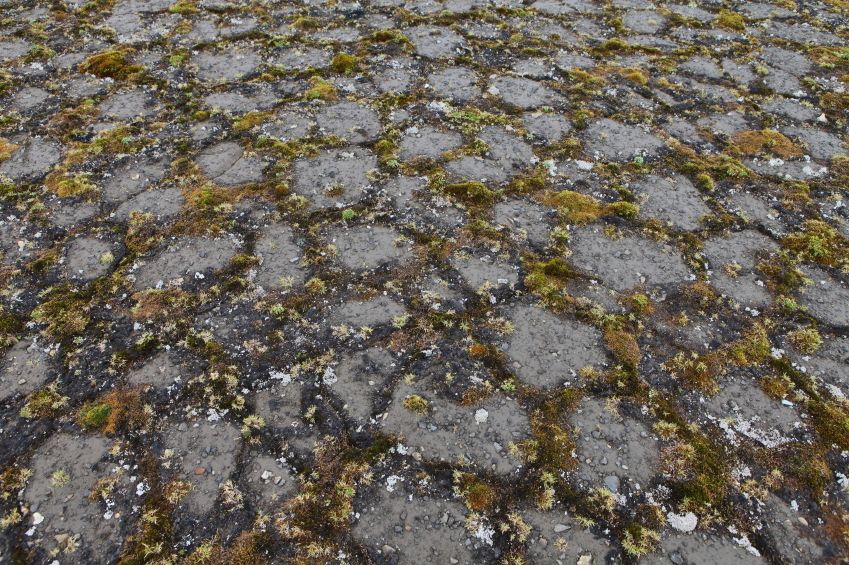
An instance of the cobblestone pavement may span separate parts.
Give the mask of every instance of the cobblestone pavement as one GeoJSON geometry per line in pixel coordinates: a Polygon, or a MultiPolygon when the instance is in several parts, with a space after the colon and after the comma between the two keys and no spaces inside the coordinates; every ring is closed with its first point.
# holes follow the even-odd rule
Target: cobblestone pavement
{"type": "Polygon", "coordinates": [[[849,550],[849,83],[849,4],[844,0],[795,1],[675,0],[0,0],[0,563],[306,564],[846,563],[849,550]]]}

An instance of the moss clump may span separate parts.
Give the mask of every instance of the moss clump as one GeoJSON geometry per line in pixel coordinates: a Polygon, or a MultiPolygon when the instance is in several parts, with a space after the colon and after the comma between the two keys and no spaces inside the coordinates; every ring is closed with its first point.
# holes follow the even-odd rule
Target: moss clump
{"type": "Polygon", "coordinates": [[[47,299],[34,309],[31,316],[34,321],[46,325],[45,331],[54,338],[61,339],[73,337],[83,332],[89,323],[89,299],[81,293],[75,292],[69,287],[60,287],[47,292],[47,299]]]}
{"type": "Polygon", "coordinates": [[[631,202],[625,201],[618,201],[609,204],[606,208],[606,211],[622,218],[631,219],[635,218],[639,213],[639,206],[631,202]]]}
{"type": "Polygon", "coordinates": [[[4,138],[0,138],[0,162],[7,160],[17,150],[19,146],[11,142],[4,138]]]}
{"type": "Polygon", "coordinates": [[[88,429],[100,429],[105,425],[113,408],[108,403],[93,403],[85,406],[80,410],[78,420],[81,426],[88,429]]]}
{"type": "Polygon", "coordinates": [[[354,55],[343,53],[338,53],[333,58],[330,65],[331,69],[336,72],[342,74],[350,74],[358,70],[360,62],[360,58],[354,55]]]}
{"type": "Polygon", "coordinates": [[[115,49],[111,49],[96,54],[89,57],[79,65],[79,70],[84,73],[91,74],[100,78],[111,78],[117,80],[125,80],[143,71],[143,66],[132,64],[127,60],[127,52],[122,50],[115,49]]]}
{"type": "Polygon", "coordinates": [[[801,328],[788,333],[787,337],[793,347],[802,353],[807,354],[813,354],[819,349],[822,344],[822,337],[816,328],[812,327],[801,328]]]}
{"type": "Polygon", "coordinates": [[[647,85],[649,81],[649,77],[644,70],[636,68],[626,68],[621,71],[622,77],[643,86],[647,85]]]}
{"type": "Polygon", "coordinates": [[[429,404],[427,400],[420,396],[415,394],[406,396],[402,404],[406,409],[418,414],[423,415],[427,413],[429,404]]]}
{"type": "Polygon", "coordinates": [[[718,26],[728,29],[740,31],[745,30],[745,20],[742,15],[733,11],[726,9],[721,9],[715,21],[718,26]]]}
{"type": "Polygon", "coordinates": [[[796,253],[798,260],[809,261],[830,267],[839,267],[849,263],[849,242],[828,224],[820,220],[806,220],[802,226],[802,230],[790,234],[783,240],[783,247],[796,253]]]}
{"type": "Polygon", "coordinates": [[[499,192],[491,189],[481,182],[473,181],[466,181],[447,185],[442,189],[448,194],[459,200],[468,206],[489,207],[498,199],[499,192]]]}
{"type": "Polygon", "coordinates": [[[319,99],[329,101],[337,100],[337,92],[333,84],[319,77],[315,76],[310,79],[310,88],[304,92],[303,96],[305,100],[314,100],[319,99]]]}
{"type": "Polygon", "coordinates": [[[199,11],[194,0],[179,0],[169,7],[168,12],[183,15],[190,15],[198,13],[199,11]]]}
{"type": "Polygon", "coordinates": [[[619,361],[628,368],[633,370],[638,366],[641,358],[641,354],[639,346],[636,339],[632,334],[625,331],[614,329],[607,329],[604,333],[604,339],[607,346],[617,359],[619,361]]]}
{"type": "Polygon", "coordinates": [[[457,489],[463,497],[468,508],[473,511],[478,512],[493,508],[498,499],[498,493],[493,487],[483,482],[476,480],[473,475],[468,475],[464,474],[460,480],[460,484],[457,489]]]}
{"type": "Polygon", "coordinates": [[[96,185],[91,181],[91,174],[86,172],[74,173],[65,173],[58,171],[49,175],[45,181],[45,185],[50,191],[63,198],[69,197],[82,196],[95,193],[97,189],[96,185]]]}
{"type": "Polygon", "coordinates": [[[30,418],[50,416],[55,414],[68,403],[68,398],[59,393],[58,386],[55,382],[46,387],[30,395],[21,409],[19,414],[23,418],[30,418]]]}
{"type": "Polygon", "coordinates": [[[800,157],[804,154],[804,150],[778,131],[767,129],[761,130],[748,130],[739,132],[733,136],[733,141],[734,145],[739,152],[745,155],[754,155],[766,153],[776,155],[783,158],[789,158],[800,157]]]}
{"type": "Polygon", "coordinates": [[[604,213],[604,206],[593,197],[569,190],[565,190],[556,193],[552,193],[544,197],[544,203],[557,209],[558,213],[566,222],[574,224],[584,224],[593,222],[600,218],[604,213]]]}

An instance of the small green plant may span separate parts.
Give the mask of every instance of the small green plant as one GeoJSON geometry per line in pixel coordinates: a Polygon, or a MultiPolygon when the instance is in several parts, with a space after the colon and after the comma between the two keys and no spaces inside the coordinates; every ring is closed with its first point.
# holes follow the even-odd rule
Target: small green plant
{"type": "Polygon", "coordinates": [[[79,416],[79,422],[81,426],[87,429],[101,429],[106,423],[113,408],[108,403],[94,403],[84,406],[81,410],[79,416]]]}
{"type": "Polygon", "coordinates": [[[406,396],[403,402],[403,406],[407,409],[418,414],[423,415],[427,413],[429,404],[427,400],[420,396],[415,394],[406,396]]]}
{"type": "Polygon", "coordinates": [[[342,219],[346,221],[350,221],[357,217],[357,213],[353,209],[347,208],[349,209],[345,209],[342,213],[342,219]]]}

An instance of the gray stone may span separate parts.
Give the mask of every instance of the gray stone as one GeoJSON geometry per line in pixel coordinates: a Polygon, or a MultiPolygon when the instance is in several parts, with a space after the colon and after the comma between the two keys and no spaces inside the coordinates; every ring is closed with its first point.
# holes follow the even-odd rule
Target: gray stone
{"type": "Polygon", "coordinates": [[[757,266],[758,260],[767,260],[778,247],[775,242],[753,230],[746,230],[741,232],[736,232],[726,237],[708,240],[705,244],[703,253],[708,262],[711,284],[721,292],[730,296],[745,306],[763,307],[771,303],[771,296],[759,276],[757,266]]]}
{"type": "Polygon", "coordinates": [[[583,135],[584,149],[587,154],[617,162],[627,162],[638,156],[652,157],[657,155],[666,145],[661,140],[641,127],[622,124],[611,119],[602,119],[589,125],[583,135]]]}
{"type": "Polygon", "coordinates": [[[378,114],[370,108],[353,102],[340,102],[324,108],[316,114],[316,119],[320,132],[325,135],[331,135],[339,137],[350,143],[357,144],[373,141],[381,134],[382,126],[378,114]]]}
{"type": "Polygon", "coordinates": [[[372,184],[368,173],[377,168],[377,159],[369,150],[355,147],[348,147],[340,149],[330,149],[322,151],[318,156],[300,158],[296,160],[293,169],[294,183],[292,188],[297,193],[308,198],[312,205],[318,208],[341,207],[355,203],[364,197],[365,190],[372,184]]]}
{"type": "Polygon", "coordinates": [[[138,290],[167,287],[172,285],[181,286],[187,281],[204,280],[213,272],[224,268],[235,253],[235,245],[226,238],[216,239],[189,236],[176,239],[169,243],[165,248],[149,259],[140,260],[140,264],[134,273],[134,287],[138,290]]]}
{"type": "Polygon", "coordinates": [[[296,241],[292,229],[282,223],[276,223],[264,228],[255,245],[254,254],[260,258],[260,264],[256,270],[256,283],[269,290],[274,290],[280,288],[286,289],[301,285],[307,276],[301,265],[303,251],[296,241]]]}
{"type": "Polygon", "coordinates": [[[669,178],[663,178],[651,174],[633,185],[640,198],[640,214],[645,217],[654,217],[683,230],[698,230],[701,226],[700,218],[711,213],[711,209],[706,205],[699,192],[685,176],[677,174],[669,178]]]}
{"type": "Polygon", "coordinates": [[[830,325],[841,327],[849,326],[849,287],[843,282],[832,277],[820,268],[806,266],[801,269],[804,275],[811,281],[809,285],[804,286],[799,292],[800,303],[807,308],[810,313],[822,321],[830,325]]]}
{"type": "Polygon", "coordinates": [[[328,239],[335,246],[339,262],[348,269],[355,271],[376,269],[391,263],[402,261],[410,256],[411,251],[409,243],[404,241],[399,233],[393,229],[382,226],[358,226],[350,228],[341,227],[333,230],[329,235],[328,239]]]}
{"type": "Polygon", "coordinates": [[[210,147],[200,153],[196,160],[204,175],[217,184],[224,186],[237,186],[250,183],[260,182],[264,177],[263,173],[264,163],[259,157],[246,155],[240,145],[235,142],[223,142],[210,147]]]}
{"type": "Polygon", "coordinates": [[[37,338],[28,338],[17,342],[5,352],[0,369],[0,400],[4,401],[18,395],[28,395],[43,386],[51,376],[50,359],[45,349],[39,346],[37,338]]]}
{"type": "Polygon", "coordinates": [[[93,237],[82,237],[74,239],[68,246],[63,261],[64,271],[67,277],[74,281],[89,282],[105,275],[111,271],[116,261],[116,248],[112,243],[93,237]]]}
{"type": "Polygon", "coordinates": [[[7,177],[14,181],[31,181],[40,179],[44,176],[62,159],[63,151],[59,144],[40,137],[37,137],[18,147],[8,160],[0,163],[0,177],[7,177]]]}

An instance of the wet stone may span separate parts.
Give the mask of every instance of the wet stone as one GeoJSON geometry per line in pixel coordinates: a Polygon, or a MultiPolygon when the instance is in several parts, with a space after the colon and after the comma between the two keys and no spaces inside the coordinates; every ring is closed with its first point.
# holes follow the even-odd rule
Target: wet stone
{"type": "Polygon", "coordinates": [[[369,270],[375,269],[386,265],[403,261],[411,256],[411,245],[398,232],[391,228],[376,226],[358,226],[350,228],[338,228],[333,230],[327,238],[336,249],[338,261],[346,268],[354,271],[369,270]]]}
{"type": "Polygon", "coordinates": [[[708,262],[711,284],[722,293],[732,297],[738,302],[746,306],[764,307],[771,302],[771,296],[758,273],[757,265],[760,260],[766,260],[779,247],[773,240],[752,230],[733,233],[726,237],[708,240],[704,246],[703,254],[708,262]]]}
{"type": "Polygon", "coordinates": [[[600,231],[592,228],[583,228],[574,232],[570,240],[571,255],[570,260],[574,265],[592,275],[597,275],[610,287],[619,291],[626,291],[636,287],[680,284],[691,279],[692,275],[685,264],[679,252],[670,246],[636,236],[626,235],[616,239],[612,239],[600,231]]]}
{"type": "Polygon", "coordinates": [[[182,237],[173,241],[152,257],[140,260],[134,272],[134,287],[138,290],[149,288],[162,288],[172,285],[181,286],[190,281],[202,281],[213,272],[221,270],[228,264],[236,249],[233,243],[226,239],[212,239],[200,237],[182,237]]]}
{"type": "Polygon", "coordinates": [[[341,102],[327,107],[316,113],[316,121],[322,134],[340,137],[350,143],[358,144],[373,141],[381,134],[382,126],[378,114],[372,109],[362,105],[350,102],[341,102]]]}
{"type": "Polygon", "coordinates": [[[400,435],[414,458],[429,461],[439,461],[460,464],[493,471],[500,474],[512,473],[519,469],[521,462],[508,453],[509,445],[530,438],[529,420],[526,411],[514,400],[509,398],[491,397],[470,406],[460,406],[433,393],[427,383],[408,383],[404,381],[397,387],[384,417],[378,421],[385,432],[400,435]]]}
{"type": "Polygon", "coordinates": [[[224,186],[237,186],[261,181],[264,177],[263,170],[265,163],[258,157],[246,155],[240,145],[235,142],[224,142],[215,145],[203,151],[196,160],[202,171],[206,176],[218,184],[224,186]]]}
{"type": "Polygon", "coordinates": [[[0,366],[0,401],[7,401],[18,395],[25,396],[37,390],[47,382],[52,373],[50,359],[46,349],[38,344],[38,339],[27,338],[17,342],[6,351],[0,366]]]}
{"type": "Polygon", "coordinates": [[[63,261],[63,268],[66,276],[71,280],[83,282],[89,282],[109,273],[116,262],[118,251],[117,246],[101,239],[90,237],[75,238],[67,247],[63,261]]]}
{"type": "Polygon", "coordinates": [[[701,226],[700,218],[711,213],[711,209],[706,205],[699,192],[687,178],[682,175],[675,175],[669,178],[665,178],[653,175],[649,175],[633,185],[640,197],[640,213],[645,217],[655,217],[682,230],[698,230],[701,226]]]}
{"type": "Polygon", "coordinates": [[[294,179],[293,189],[297,193],[308,198],[312,205],[318,208],[339,207],[355,203],[364,197],[364,192],[371,184],[369,173],[377,168],[377,159],[369,150],[355,147],[322,151],[318,156],[301,158],[295,161],[293,173],[294,179]]]}
{"type": "Polygon", "coordinates": [[[585,153],[592,156],[617,162],[627,162],[638,156],[651,157],[655,156],[666,146],[661,140],[641,127],[623,124],[609,119],[603,119],[590,124],[583,135],[585,153]]]}
{"type": "Polygon", "coordinates": [[[241,435],[238,428],[226,422],[211,423],[204,420],[193,422],[172,423],[163,433],[161,441],[161,454],[164,472],[177,480],[185,481],[191,485],[191,490],[177,503],[177,509],[186,512],[198,519],[210,512],[219,498],[219,491],[222,484],[227,481],[236,469],[236,459],[241,446],[241,435]]]}
{"type": "Polygon", "coordinates": [[[607,364],[608,357],[602,345],[602,335],[597,329],[568,318],[560,317],[540,307],[518,305],[508,310],[508,317],[514,328],[508,339],[506,350],[509,360],[508,367],[528,384],[540,387],[551,387],[566,382],[576,382],[578,370],[586,367],[600,368],[607,364]]]}
{"type": "Polygon", "coordinates": [[[264,228],[256,242],[254,252],[260,259],[260,264],[256,269],[256,283],[268,290],[274,290],[279,288],[286,289],[301,285],[305,279],[305,271],[301,265],[303,251],[296,241],[294,234],[288,226],[280,223],[276,223],[264,228]]]}
{"type": "Polygon", "coordinates": [[[465,528],[464,521],[467,511],[461,503],[429,496],[407,495],[400,486],[394,487],[390,493],[384,485],[374,495],[365,497],[356,504],[358,518],[352,529],[354,537],[369,548],[371,553],[384,558],[397,559],[402,563],[451,563],[461,565],[470,565],[476,562],[470,549],[471,537],[465,528]]]}
{"type": "Polygon", "coordinates": [[[631,490],[645,490],[655,474],[659,456],[656,440],[646,426],[637,420],[622,415],[603,400],[586,397],[572,416],[572,423],[576,431],[578,446],[576,451],[578,462],[576,476],[585,488],[604,486],[613,491],[619,491],[627,484],[631,490]]]}

